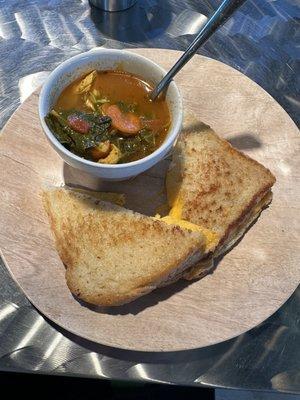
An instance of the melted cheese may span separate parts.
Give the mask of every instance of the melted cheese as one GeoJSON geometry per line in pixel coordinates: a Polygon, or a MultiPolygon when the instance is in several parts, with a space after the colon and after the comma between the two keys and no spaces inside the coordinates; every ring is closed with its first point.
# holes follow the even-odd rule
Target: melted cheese
{"type": "Polygon", "coordinates": [[[186,220],[182,219],[182,214],[183,202],[179,195],[174,200],[173,205],[170,211],[168,216],[169,220],[177,221],[177,223],[184,228],[189,229],[193,231],[197,231],[202,233],[205,238],[206,242],[205,253],[213,251],[218,244],[220,239],[217,233],[202,226],[194,224],[186,220]]]}
{"type": "Polygon", "coordinates": [[[172,205],[172,207],[169,213],[169,216],[173,218],[178,219],[180,220],[182,216],[183,203],[181,198],[179,197],[181,196],[177,196],[174,201],[172,205]]]}
{"type": "Polygon", "coordinates": [[[204,236],[205,240],[205,253],[209,252],[214,250],[219,241],[219,237],[216,233],[205,228],[182,219],[173,218],[170,214],[166,216],[161,218],[159,218],[163,221],[168,224],[177,225],[184,229],[187,229],[194,232],[199,232],[204,236]]]}
{"type": "Polygon", "coordinates": [[[156,218],[161,220],[168,224],[177,225],[184,229],[187,229],[194,232],[200,232],[204,236],[205,240],[205,253],[213,251],[217,245],[219,241],[219,235],[216,233],[201,226],[188,221],[181,218],[182,214],[182,202],[179,195],[175,200],[171,209],[168,215],[164,217],[160,217],[160,215],[157,215],[156,218]]]}

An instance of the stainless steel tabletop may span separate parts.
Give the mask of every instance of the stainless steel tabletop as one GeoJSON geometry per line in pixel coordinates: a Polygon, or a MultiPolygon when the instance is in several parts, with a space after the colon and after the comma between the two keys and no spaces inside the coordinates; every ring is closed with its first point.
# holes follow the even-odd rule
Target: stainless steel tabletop
{"type": "MultiPolygon", "coordinates": [[[[198,350],[160,354],[123,351],[94,344],[81,339],[59,329],[41,316],[30,304],[14,283],[1,262],[0,269],[0,370],[24,370],[119,379],[200,385],[249,389],[276,390],[300,393],[300,293],[299,288],[283,307],[274,315],[258,327],[237,338],[221,344],[198,350]]],[[[2,127],[21,102],[37,88],[56,65],[71,56],[98,46],[114,48],[133,47],[157,47],[184,50],[206,18],[219,4],[220,0],[139,0],[134,7],[124,12],[109,14],[90,7],[87,0],[0,0],[0,118],[2,127]]],[[[241,71],[267,90],[286,110],[296,122],[300,123],[300,48],[300,0],[248,0],[225,26],[216,33],[199,52],[228,64],[241,71]]]]}

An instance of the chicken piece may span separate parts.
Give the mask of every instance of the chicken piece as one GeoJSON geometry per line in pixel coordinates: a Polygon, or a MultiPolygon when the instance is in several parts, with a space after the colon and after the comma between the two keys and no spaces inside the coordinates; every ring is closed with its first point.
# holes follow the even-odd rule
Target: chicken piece
{"type": "Polygon", "coordinates": [[[88,92],[91,88],[97,76],[97,71],[95,70],[85,76],[80,82],[77,88],[76,89],[76,93],[78,94],[82,94],[88,92]]]}
{"type": "Polygon", "coordinates": [[[122,155],[122,154],[118,147],[113,144],[112,143],[110,153],[104,158],[100,158],[98,161],[98,163],[111,164],[117,164],[120,159],[122,155]]]}
{"type": "Polygon", "coordinates": [[[102,158],[104,158],[108,156],[111,150],[111,145],[109,140],[102,142],[97,146],[91,149],[91,154],[93,158],[93,159],[98,160],[102,158]]]}

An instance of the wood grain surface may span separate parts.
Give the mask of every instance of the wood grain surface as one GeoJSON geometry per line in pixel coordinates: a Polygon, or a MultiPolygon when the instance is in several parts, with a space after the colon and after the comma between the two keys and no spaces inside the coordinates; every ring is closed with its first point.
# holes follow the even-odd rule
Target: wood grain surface
{"type": "MultiPolygon", "coordinates": [[[[300,279],[300,142],[298,129],[288,115],[264,90],[235,70],[216,61],[196,55],[176,78],[184,99],[185,109],[193,111],[199,118],[236,147],[270,168],[277,178],[273,202],[236,247],[223,257],[214,273],[206,278],[192,283],[182,282],[158,290],[128,305],[114,309],[99,309],[87,308],[75,300],[67,288],[64,277],[64,267],[55,250],[47,219],[41,204],[40,192],[43,183],[60,184],[66,182],[96,189],[117,191],[127,193],[127,207],[149,214],[155,213],[157,207],[165,200],[164,177],[169,161],[164,161],[145,174],[127,182],[108,184],[86,175],[64,164],[45,139],[38,120],[38,96],[36,92],[22,104],[3,129],[0,142],[0,183],[1,187],[0,232],[0,246],[4,260],[12,276],[33,304],[46,316],[62,327],[80,336],[106,345],[141,351],[172,351],[203,347],[232,338],[254,327],[272,314],[286,301],[296,288],[300,279]]],[[[168,69],[181,54],[175,51],[152,49],[134,50],[152,59],[168,69]]]]}

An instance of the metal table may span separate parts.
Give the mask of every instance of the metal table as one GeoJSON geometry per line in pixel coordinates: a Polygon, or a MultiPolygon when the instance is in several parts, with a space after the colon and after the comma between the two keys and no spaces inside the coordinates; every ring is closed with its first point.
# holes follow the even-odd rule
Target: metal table
{"type": "MultiPolygon", "coordinates": [[[[0,269],[0,370],[26,371],[41,371],[54,374],[80,375],[120,379],[232,388],[272,390],[300,393],[300,293],[299,288],[283,307],[274,315],[258,327],[237,338],[221,344],[202,349],[168,354],[149,354],[118,350],[90,343],[61,330],[47,321],[35,310],[13,282],[2,263],[0,269]]],[[[109,14],[90,7],[87,0],[0,0],[0,92],[0,118],[2,127],[21,102],[33,92],[59,63],[71,56],[98,46],[114,48],[133,47],[157,47],[184,50],[206,18],[218,4],[220,0],[163,0],[141,0],[132,8],[124,12],[109,14]]],[[[300,28],[299,23],[300,13],[299,0],[248,0],[199,52],[204,55],[217,59],[241,71],[267,90],[287,111],[295,121],[299,122],[300,57],[299,48],[300,28]]]]}

